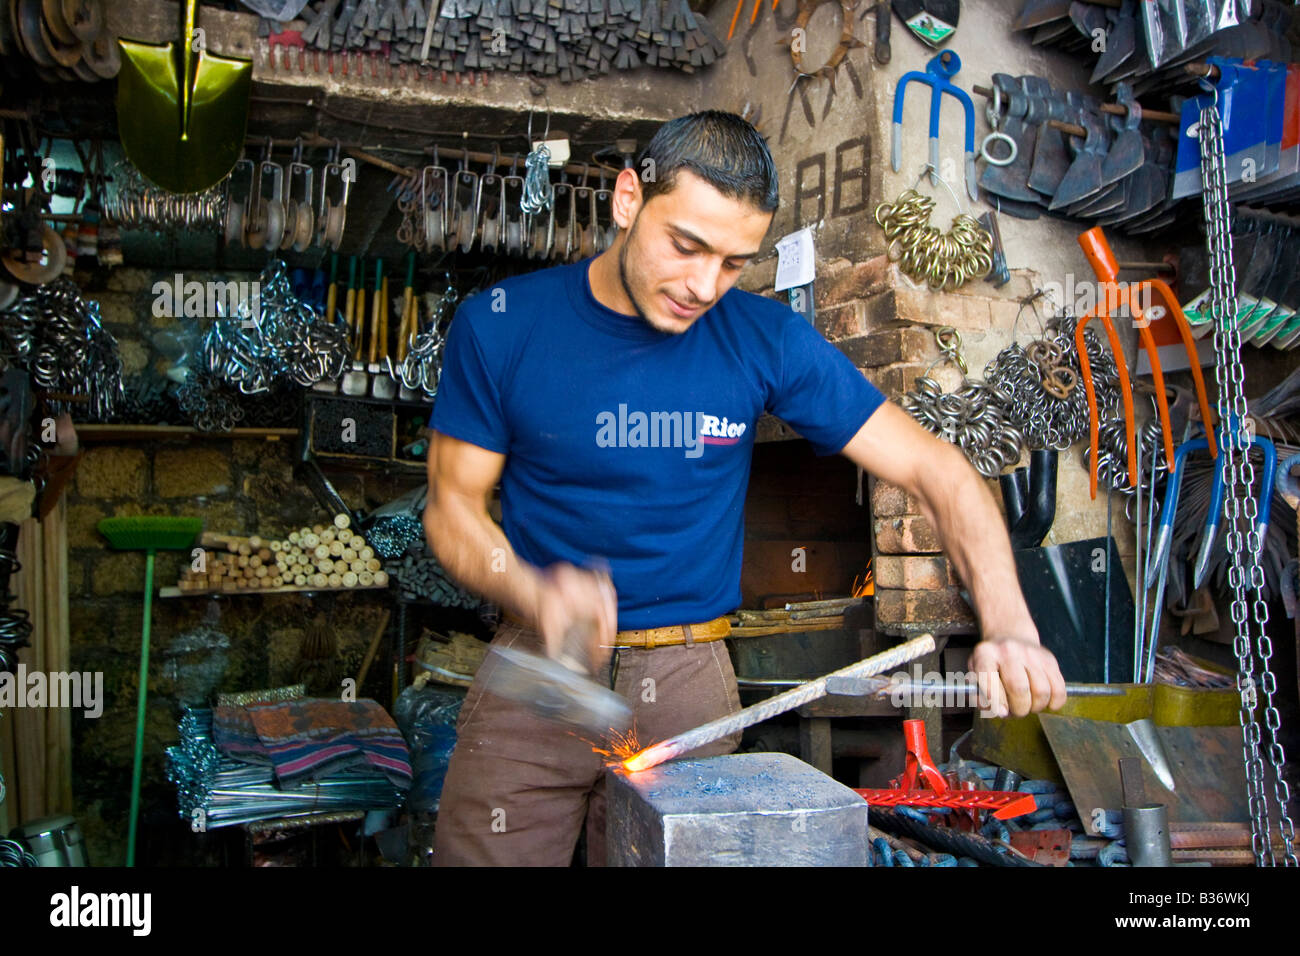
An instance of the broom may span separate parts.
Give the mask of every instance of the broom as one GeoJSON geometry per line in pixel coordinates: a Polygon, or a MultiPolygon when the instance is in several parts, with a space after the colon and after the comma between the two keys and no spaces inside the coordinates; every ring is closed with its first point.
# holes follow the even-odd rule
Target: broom
{"type": "Polygon", "coordinates": [[[190,548],[202,527],[202,519],[166,516],[143,516],[102,519],[96,527],[115,550],[143,550],[147,552],[138,699],[130,808],[128,844],[126,866],[134,867],[142,769],[144,729],[145,722],[154,564],[156,550],[181,550],[190,548]]]}

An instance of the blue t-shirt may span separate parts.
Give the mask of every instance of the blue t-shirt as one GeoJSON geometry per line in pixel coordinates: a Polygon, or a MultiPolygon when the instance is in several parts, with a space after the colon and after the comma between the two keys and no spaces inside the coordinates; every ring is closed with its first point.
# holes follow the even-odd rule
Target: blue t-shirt
{"type": "Polygon", "coordinates": [[[581,566],[603,558],[618,593],[620,630],[707,621],[739,605],[744,507],[756,422],[765,409],[792,425],[821,456],[840,452],[885,398],[832,344],[785,304],[733,288],[683,334],[660,333],[636,316],[625,316],[599,303],[590,289],[589,259],[504,280],[461,304],[450,324],[431,428],[507,456],[500,484],[503,531],[520,558],[541,567],[563,560],[581,566]]]}

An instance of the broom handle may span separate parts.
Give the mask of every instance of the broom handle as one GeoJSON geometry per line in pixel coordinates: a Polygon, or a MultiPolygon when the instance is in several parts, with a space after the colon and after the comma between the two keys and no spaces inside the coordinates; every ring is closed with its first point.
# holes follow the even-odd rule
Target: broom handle
{"type": "Polygon", "coordinates": [[[130,805],[129,830],[126,867],[134,867],[135,859],[142,772],[143,748],[147,698],[153,577],[155,556],[155,549],[147,550],[141,650],[139,673],[139,684],[130,805]]]}

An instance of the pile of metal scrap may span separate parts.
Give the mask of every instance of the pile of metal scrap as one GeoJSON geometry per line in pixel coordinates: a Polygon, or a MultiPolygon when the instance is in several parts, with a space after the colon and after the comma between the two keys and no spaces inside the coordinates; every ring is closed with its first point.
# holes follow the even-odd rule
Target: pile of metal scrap
{"type": "Polygon", "coordinates": [[[302,19],[271,35],[273,61],[278,47],[296,47],[323,52],[380,56],[391,64],[412,63],[450,72],[505,71],[555,77],[564,82],[644,65],[670,67],[689,72],[712,63],[726,49],[706,18],[693,12],[685,0],[434,0],[320,0],[301,12],[302,19]]]}

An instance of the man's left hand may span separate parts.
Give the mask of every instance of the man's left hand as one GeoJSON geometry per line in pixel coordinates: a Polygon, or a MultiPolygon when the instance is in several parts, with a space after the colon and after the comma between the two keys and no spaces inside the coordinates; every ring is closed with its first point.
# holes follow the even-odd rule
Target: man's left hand
{"type": "Polygon", "coordinates": [[[985,639],[974,648],[970,661],[972,669],[978,672],[981,695],[987,698],[992,716],[1022,716],[1047,709],[1056,710],[1064,706],[1067,697],[1064,679],[1054,655],[1033,638],[1021,637],[985,639]]]}

